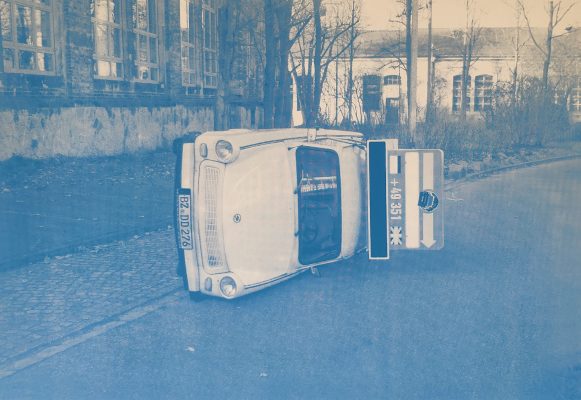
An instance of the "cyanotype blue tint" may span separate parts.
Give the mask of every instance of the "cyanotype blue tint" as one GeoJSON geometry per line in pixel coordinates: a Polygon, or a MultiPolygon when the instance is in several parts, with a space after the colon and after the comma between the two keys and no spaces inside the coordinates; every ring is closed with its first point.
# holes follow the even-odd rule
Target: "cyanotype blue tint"
{"type": "Polygon", "coordinates": [[[581,161],[580,1],[437,0],[422,2],[418,29],[417,130],[408,129],[408,75],[404,26],[399,21],[405,1],[386,0],[0,0],[0,399],[413,399],[581,399],[581,161]],[[370,260],[356,237],[367,231],[365,182],[369,171],[380,216],[371,218],[381,255],[405,242],[405,227],[387,231],[385,209],[385,181],[405,172],[405,158],[396,158],[392,174],[383,159],[367,171],[366,139],[400,138],[400,147],[442,148],[446,154],[446,187],[422,187],[413,201],[434,217],[434,232],[441,232],[435,215],[445,207],[446,247],[438,251],[391,251],[389,260],[370,260]],[[190,148],[192,160],[176,188],[174,140],[192,133],[190,140],[204,136],[204,142],[190,148]],[[248,132],[228,132],[217,138],[231,143],[219,147],[207,132],[275,127],[259,139],[248,132]],[[175,245],[176,196],[189,211],[180,214],[186,230],[175,245]],[[316,128],[288,140],[277,127],[316,128]],[[322,137],[334,129],[360,131],[364,136],[322,137]],[[175,267],[189,265],[185,287],[175,267]],[[206,291],[203,300],[188,297],[191,288],[206,291]],[[430,5],[434,8],[433,35],[427,32],[430,5]],[[548,30],[550,9],[558,13],[553,31],[548,30]],[[472,33],[465,25],[475,20],[472,33]]]}

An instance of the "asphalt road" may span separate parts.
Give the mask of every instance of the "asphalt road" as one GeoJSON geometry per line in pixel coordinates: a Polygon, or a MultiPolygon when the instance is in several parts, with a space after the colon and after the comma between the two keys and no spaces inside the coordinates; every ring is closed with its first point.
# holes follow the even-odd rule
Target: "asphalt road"
{"type": "Polygon", "coordinates": [[[211,299],[193,304],[182,291],[166,298],[161,307],[93,337],[0,381],[0,398],[77,399],[224,398],[403,399],[581,399],[581,207],[581,160],[572,160],[510,172],[459,186],[447,192],[446,211],[446,247],[440,252],[394,253],[390,262],[369,262],[365,255],[321,269],[321,278],[306,274],[268,290],[230,302],[211,299]]]}

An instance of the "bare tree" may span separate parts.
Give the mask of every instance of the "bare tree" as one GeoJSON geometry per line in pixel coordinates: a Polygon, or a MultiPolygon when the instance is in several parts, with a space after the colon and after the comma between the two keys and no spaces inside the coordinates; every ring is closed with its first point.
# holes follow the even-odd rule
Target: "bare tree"
{"type": "Polygon", "coordinates": [[[351,26],[349,34],[349,63],[347,77],[348,77],[346,98],[348,111],[347,112],[348,129],[351,129],[352,123],[353,97],[353,63],[355,55],[356,48],[355,41],[360,34],[356,28],[355,21],[356,15],[355,0],[352,0],[351,21],[351,26]]]}
{"type": "Polygon", "coordinates": [[[515,103],[518,95],[519,85],[519,69],[520,65],[521,49],[526,45],[526,40],[521,40],[521,8],[519,4],[519,0],[516,0],[516,4],[514,5],[515,19],[515,33],[512,41],[514,52],[514,62],[513,66],[511,70],[512,78],[512,103],[515,103]]]}
{"type": "Polygon", "coordinates": [[[263,123],[265,128],[272,128],[274,125],[274,90],[275,82],[276,60],[276,39],[274,34],[275,24],[274,14],[275,12],[275,0],[264,0],[265,32],[265,56],[264,89],[263,99],[264,117],[263,123]]]}
{"type": "Polygon", "coordinates": [[[474,13],[474,0],[465,0],[466,24],[464,30],[455,34],[461,35],[462,43],[462,64],[461,85],[460,108],[460,116],[461,120],[465,120],[469,105],[469,90],[471,86],[471,82],[470,71],[472,66],[478,59],[477,55],[479,44],[481,29],[476,20],[474,13]]]}
{"type": "Polygon", "coordinates": [[[248,86],[256,85],[256,81],[248,78],[256,76],[259,63],[251,60],[259,60],[262,43],[256,41],[257,37],[256,27],[258,23],[257,16],[251,16],[244,10],[256,4],[258,0],[240,0],[236,2],[227,2],[219,9],[219,41],[220,49],[218,57],[220,78],[218,82],[216,101],[215,124],[218,129],[230,129],[230,123],[232,92],[233,87],[241,88],[246,86],[248,95],[251,90],[248,86]]]}
{"type": "Polygon", "coordinates": [[[352,46],[357,36],[352,27],[357,27],[360,22],[360,15],[358,7],[354,6],[352,0],[340,0],[332,4],[317,0],[300,0],[301,6],[308,5],[306,15],[304,8],[297,10],[297,14],[303,13],[302,21],[306,21],[305,25],[297,25],[303,30],[297,35],[297,28],[293,26],[297,39],[291,52],[292,71],[297,83],[297,91],[306,126],[316,125],[320,110],[322,88],[327,78],[330,66],[345,55],[352,46]],[[334,12],[329,12],[328,7],[334,5],[334,12]]]}
{"type": "Polygon", "coordinates": [[[289,89],[290,81],[289,66],[289,56],[292,43],[290,37],[290,33],[292,21],[292,0],[285,0],[280,3],[276,18],[278,37],[278,60],[277,67],[278,75],[276,92],[275,111],[275,127],[286,127],[290,126],[290,119],[292,111],[292,95],[289,89]]]}
{"type": "Polygon", "coordinates": [[[428,26],[427,61],[428,65],[427,72],[427,96],[426,113],[425,120],[428,124],[432,122],[434,118],[434,75],[433,52],[432,23],[433,0],[427,0],[426,6],[428,13],[428,26]]]}
{"type": "MultiPolygon", "coordinates": [[[[417,142],[416,132],[417,116],[417,68],[418,46],[418,14],[422,7],[419,0],[398,0],[397,3],[404,9],[391,22],[405,28],[405,37],[404,41],[399,35],[396,41],[389,40],[387,44],[380,49],[381,53],[389,55],[392,59],[386,65],[396,66],[405,72],[406,76],[407,90],[407,124],[409,140],[412,142],[417,142]],[[405,57],[402,49],[405,49],[405,57]]],[[[431,44],[429,44],[430,51],[428,72],[430,76],[428,77],[429,87],[432,87],[431,80],[432,72],[431,67],[431,44]]],[[[426,6],[431,13],[431,0],[429,0],[426,6]]],[[[429,30],[430,37],[429,40],[431,43],[431,24],[429,30]]],[[[429,96],[432,90],[428,89],[429,96]]]]}
{"type": "MultiPolygon", "coordinates": [[[[564,105],[556,105],[554,96],[557,85],[551,85],[549,81],[549,75],[553,58],[554,39],[570,34],[575,30],[570,26],[564,28],[559,34],[560,27],[564,19],[575,6],[576,2],[569,2],[548,0],[546,4],[547,20],[547,27],[546,34],[544,38],[544,44],[542,44],[532,28],[528,17],[526,8],[522,0],[517,0],[526,23],[530,38],[543,57],[542,74],[538,96],[538,100],[532,104],[533,108],[530,118],[532,122],[530,124],[531,128],[528,133],[534,141],[535,145],[542,145],[543,141],[550,135],[554,135],[558,121],[563,120],[562,115],[559,118],[559,113],[564,113],[564,105]]],[[[566,98],[566,93],[561,97],[566,98]]]]}
{"type": "Polygon", "coordinates": [[[290,35],[293,25],[303,23],[293,17],[293,8],[301,1],[285,0],[264,0],[265,49],[264,90],[264,126],[268,128],[289,126],[290,122],[292,97],[289,88],[290,83],[289,64],[289,58],[290,50],[295,39],[290,35]]]}
{"type": "MultiPolygon", "coordinates": [[[[3,40],[4,30],[10,27],[9,21],[10,17],[10,3],[2,1],[4,2],[0,2],[0,54],[3,54],[3,40]]],[[[4,63],[0,61],[0,73],[4,72],[4,63]]]]}
{"type": "Polygon", "coordinates": [[[314,76],[313,99],[313,107],[310,109],[308,121],[312,121],[318,114],[320,106],[321,90],[321,77],[323,49],[323,29],[321,19],[321,0],[313,0],[314,31],[314,76]]]}
{"type": "Polygon", "coordinates": [[[544,45],[541,45],[539,40],[535,36],[532,29],[523,0],[517,0],[525,20],[531,39],[536,47],[542,54],[544,58],[542,73],[542,83],[544,91],[548,94],[549,84],[549,71],[552,57],[553,39],[566,35],[574,31],[573,27],[570,26],[565,28],[564,32],[557,34],[555,32],[564,19],[574,7],[577,2],[571,2],[566,5],[564,1],[560,1],[549,0],[546,8],[548,19],[546,35],[544,39],[544,45]]]}
{"type": "Polygon", "coordinates": [[[409,138],[412,142],[416,142],[417,104],[416,98],[417,96],[417,66],[418,44],[418,18],[419,0],[407,0],[406,5],[406,61],[407,83],[407,102],[408,106],[407,121],[409,138]]]}

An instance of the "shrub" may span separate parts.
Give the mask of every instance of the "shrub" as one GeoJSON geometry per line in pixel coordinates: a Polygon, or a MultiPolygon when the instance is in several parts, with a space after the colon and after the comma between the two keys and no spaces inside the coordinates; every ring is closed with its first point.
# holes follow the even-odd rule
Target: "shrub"
{"type": "Polygon", "coordinates": [[[470,160],[481,159],[490,154],[499,151],[505,151],[513,146],[502,134],[492,129],[488,129],[482,121],[461,121],[453,117],[443,113],[436,121],[428,125],[420,125],[418,134],[423,138],[422,148],[438,148],[444,150],[449,161],[462,160],[470,160]]]}
{"type": "Polygon", "coordinates": [[[513,84],[506,82],[497,83],[493,107],[485,115],[486,126],[501,133],[508,138],[513,144],[523,146],[531,145],[540,146],[549,141],[566,139],[571,137],[571,128],[565,103],[557,104],[554,100],[555,91],[551,87],[546,93],[543,88],[542,83],[538,78],[524,77],[518,83],[516,89],[513,84]]]}

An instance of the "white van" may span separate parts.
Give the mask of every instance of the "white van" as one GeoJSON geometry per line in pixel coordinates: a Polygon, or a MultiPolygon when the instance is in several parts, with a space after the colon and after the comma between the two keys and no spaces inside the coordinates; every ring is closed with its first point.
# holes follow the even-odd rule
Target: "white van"
{"type": "Polygon", "coordinates": [[[278,283],[310,268],[352,256],[361,244],[362,213],[365,208],[365,143],[360,133],[332,130],[292,129],[213,131],[178,141],[176,147],[178,158],[176,178],[176,236],[180,261],[179,271],[190,294],[203,294],[232,299],[278,283]]]}

